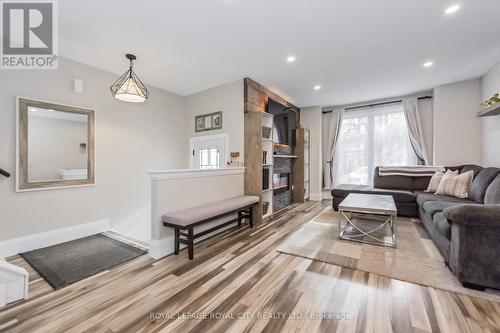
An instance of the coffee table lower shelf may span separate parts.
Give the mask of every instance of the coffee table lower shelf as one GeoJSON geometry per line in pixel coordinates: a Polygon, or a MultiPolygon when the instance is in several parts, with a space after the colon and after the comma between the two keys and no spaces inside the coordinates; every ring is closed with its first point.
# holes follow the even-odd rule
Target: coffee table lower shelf
{"type": "Polygon", "coordinates": [[[396,235],[394,229],[394,225],[397,215],[396,213],[388,215],[384,214],[376,214],[369,212],[362,212],[346,211],[342,209],[339,209],[339,220],[338,225],[340,232],[339,239],[374,245],[390,247],[396,248],[396,235]],[[364,230],[362,226],[356,224],[358,217],[363,220],[368,220],[371,222],[378,222],[381,223],[369,230],[364,230]],[[390,234],[385,236],[382,238],[375,237],[373,234],[377,231],[387,227],[389,225],[390,234]],[[346,231],[350,228],[355,229],[355,233],[346,234],[346,231]],[[342,227],[342,220],[345,219],[345,223],[342,227]],[[391,239],[388,242],[387,238],[391,239]]]}

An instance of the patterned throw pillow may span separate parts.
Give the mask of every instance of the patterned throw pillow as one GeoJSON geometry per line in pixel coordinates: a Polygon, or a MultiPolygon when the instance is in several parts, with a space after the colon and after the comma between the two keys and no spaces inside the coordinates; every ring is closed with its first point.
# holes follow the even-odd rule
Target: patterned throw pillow
{"type": "Polygon", "coordinates": [[[435,194],[438,195],[446,195],[453,196],[459,198],[468,198],[470,189],[474,176],[474,171],[469,171],[454,177],[448,178],[443,177],[441,181],[435,194]]]}
{"type": "Polygon", "coordinates": [[[432,177],[427,188],[424,192],[435,193],[437,190],[440,182],[444,174],[444,172],[442,171],[436,171],[434,175],[432,177]]]}

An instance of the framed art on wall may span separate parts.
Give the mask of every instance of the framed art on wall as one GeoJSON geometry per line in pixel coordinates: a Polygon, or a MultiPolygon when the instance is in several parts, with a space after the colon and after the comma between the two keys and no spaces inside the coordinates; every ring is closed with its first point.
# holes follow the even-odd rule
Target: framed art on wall
{"type": "Polygon", "coordinates": [[[195,132],[200,132],[212,130],[222,129],[222,111],[201,115],[199,115],[195,117],[195,132]]]}

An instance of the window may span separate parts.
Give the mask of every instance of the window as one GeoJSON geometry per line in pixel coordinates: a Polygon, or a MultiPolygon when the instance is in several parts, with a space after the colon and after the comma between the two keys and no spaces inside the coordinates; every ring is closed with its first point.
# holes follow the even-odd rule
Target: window
{"type": "Polygon", "coordinates": [[[199,152],[200,157],[199,160],[199,169],[210,169],[219,168],[220,166],[219,162],[220,160],[220,152],[216,149],[200,149],[199,152]]]}
{"type": "Polygon", "coordinates": [[[345,112],[334,162],[334,185],[343,184],[372,184],[374,167],[379,165],[390,166],[416,165],[417,161],[409,139],[406,122],[401,103],[345,112]]]}
{"type": "Polygon", "coordinates": [[[221,134],[190,137],[190,149],[191,153],[190,164],[192,169],[213,169],[225,167],[227,160],[227,154],[226,147],[228,147],[228,136],[225,132],[221,134]]]}

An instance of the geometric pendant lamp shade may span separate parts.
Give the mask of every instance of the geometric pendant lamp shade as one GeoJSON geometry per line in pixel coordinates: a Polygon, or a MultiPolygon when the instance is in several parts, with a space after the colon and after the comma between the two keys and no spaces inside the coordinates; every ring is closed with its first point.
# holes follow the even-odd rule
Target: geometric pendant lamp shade
{"type": "Polygon", "coordinates": [[[131,54],[126,54],[126,58],[130,60],[129,69],[122,75],[113,84],[110,88],[112,94],[114,98],[124,101],[138,103],[143,102],[149,97],[149,92],[145,86],[133,70],[133,60],[137,60],[135,56],[131,54]]]}

